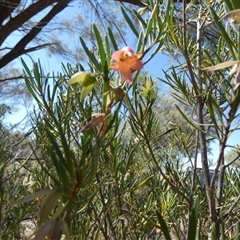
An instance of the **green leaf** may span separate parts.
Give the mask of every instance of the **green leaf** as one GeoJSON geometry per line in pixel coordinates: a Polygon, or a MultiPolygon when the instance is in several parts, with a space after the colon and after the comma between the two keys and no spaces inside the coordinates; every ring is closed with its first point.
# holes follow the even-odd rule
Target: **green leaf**
{"type": "Polygon", "coordinates": [[[94,87],[94,84],[92,84],[86,87],[83,87],[82,90],[80,98],[80,101],[82,101],[86,98],[84,97],[87,97],[90,92],[91,92],[94,87]]]}
{"type": "Polygon", "coordinates": [[[125,19],[127,22],[129,26],[133,32],[136,36],[138,39],[139,35],[139,34],[133,23],[127,14],[122,6],[121,5],[121,10],[125,19]]]}
{"type": "MultiPolygon", "coordinates": [[[[68,161],[69,160],[65,158],[61,148],[54,135],[53,135],[50,130],[51,128],[50,122],[49,124],[46,120],[47,127],[48,126],[45,130],[51,144],[50,148],[49,146],[49,151],[51,151],[51,155],[50,156],[58,175],[58,178],[61,179],[61,182],[64,189],[67,194],[70,195],[71,193],[71,188],[69,180],[69,174],[71,178],[72,177],[71,174],[71,166],[68,161]],[[70,168],[70,172],[69,170],[70,168]]],[[[61,124],[58,129],[58,130],[60,133],[60,135],[62,135],[61,124]]],[[[68,146],[64,146],[65,149],[68,146]]]]}
{"type": "Polygon", "coordinates": [[[105,44],[106,48],[107,56],[108,57],[107,62],[110,62],[111,58],[111,52],[110,45],[109,41],[108,36],[105,36],[105,44]]]}
{"type": "Polygon", "coordinates": [[[161,41],[154,50],[145,62],[144,64],[145,64],[151,60],[159,51],[163,45],[163,41],[161,41]]]}
{"type": "Polygon", "coordinates": [[[95,75],[93,74],[86,74],[84,78],[81,83],[82,83],[83,88],[84,87],[87,87],[95,83],[96,81],[95,75]]]}
{"type": "Polygon", "coordinates": [[[49,221],[42,225],[40,228],[37,232],[35,236],[34,240],[41,240],[45,239],[45,238],[47,235],[53,228],[55,224],[56,220],[53,220],[49,221]]]}
{"type": "Polygon", "coordinates": [[[146,203],[144,207],[144,211],[146,212],[151,208],[153,201],[153,192],[151,192],[147,199],[146,203]]]}
{"type": "Polygon", "coordinates": [[[146,88],[147,90],[151,90],[153,86],[151,80],[148,78],[146,78],[145,82],[146,88]]]}
{"type": "Polygon", "coordinates": [[[233,49],[234,45],[233,41],[231,39],[225,29],[223,25],[219,20],[219,18],[212,7],[210,6],[208,6],[210,12],[212,16],[215,23],[218,27],[221,32],[221,34],[224,39],[228,45],[230,51],[233,59],[236,59],[235,53],[233,49]]]}
{"type": "Polygon", "coordinates": [[[37,89],[34,89],[33,84],[35,85],[35,81],[30,70],[24,60],[21,57],[21,61],[23,65],[24,69],[24,70],[26,73],[24,76],[24,78],[27,88],[30,93],[34,98],[38,103],[39,101],[39,100],[36,94],[35,95],[35,90],[37,89]]]}
{"type": "Polygon", "coordinates": [[[215,116],[217,115],[214,113],[217,113],[218,118],[221,122],[223,124],[221,111],[219,107],[215,101],[212,97],[213,96],[209,93],[208,92],[207,97],[208,105],[207,103],[209,113],[212,121],[213,121],[213,122],[215,126],[215,127],[219,128],[218,123],[215,116]]]}
{"type": "Polygon", "coordinates": [[[41,190],[26,197],[22,198],[21,199],[16,201],[15,203],[18,204],[20,204],[32,201],[33,200],[44,195],[49,194],[55,191],[56,190],[50,189],[45,189],[41,190]]]}
{"type": "Polygon", "coordinates": [[[61,239],[62,233],[62,225],[63,221],[62,223],[61,219],[56,219],[54,225],[54,226],[51,231],[48,235],[48,238],[54,240],[54,239],[59,240],[61,239]]]}
{"type": "Polygon", "coordinates": [[[209,67],[202,69],[206,71],[211,71],[222,70],[222,69],[230,67],[240,63],[240,61],[225,61],[227,62],[223,62],[219,64],[209,67]]]}
{"type": "Polygon", "coordinates": [[[101,68],[100,65],[97,60],[94,54],[89,50],[84,41],[80,36],[80,41],[84,50],[88,57],[96,68],[97,69],[101,72],[101,68]]]}
{"type": "Polygon", "coordinates": [[[152,27],[154,20],[152,19],[150,19],[147,25],[147,27],[143,41],[143,45],[145,46],[148,40],[149,34],[151,33],[152,27]]]}
{"type": "Polygon", "coordinates": [[[71,78],[68,83],[68,85],[70,85],[80,82],[82,82],[85,77],[88,73],[89,72],[79,72],[75,74],[71,77],[71,78]]]}
{"type": "Polygon", "coordinates": [[[67,224],[64,220],[60,219],[62,222],[62,228],[63,234],[64,234],[66,239],[69,240],[71,239],[70,232],[69,228],[67,224]]]}
{"type": "Polygon", "coordinates": [[[229,117],[229,120],[230,122],[234,119],[238,109],[239,109],[240,101],[240,88],[239,86],[235,92],[235,94],[232,101],[230,105],[231,107],[231,113],[229,117]]]}
{"type": "Polygon", "coordinates": [[[188,123],[195,128],[196,128],[195,124],[192,123],[189,119],[182,111],[179,107],[180,106],[175,105],[175,106],[179,112],[188,123]]]}
{"type": "Polygon", "coordinates": [[[45,221],[52,211],[56,206],[58,200],[61,195],[61,193],[57,190],[55,190],[49,194],[45,199],[42,207],[39,214],[39,224],[40,224],[45,221]]]}
{"type": "Polygon", "coordinates": [[[143,92],[147,92],[149,90],[147,88],[143,86],[139,86],[139,90],[140,88],[143,92]]]}
{"type": "Polygon", "coordinates": [[[103,42],[101,37],[100,32],[99,32],[97,27],[96,24],[93,24],[93,30],[97,41],[98,47],[98,53],[99,51],[102,67],[102,71],[104,72],[106,61],[106,57],[104,49],[103,42]]]}
{"type": "Polygon", "coordinates": [[[143,187],[150,181],[151,178],[152,180],[153,176],[152,174],[151,176],[150,176],[137,185],[130,189],[130,191],[134,191],[143,187]]]}
{"type": "Polygon", "coordinates": [[[161,229],[163,233],[166,240],[171,240],[170,234],[166,223],[163,218],[159,211],[157,210],[156,212],[159,223],[161,227],[161,229]]]}
{"type": "Polygon", "coordinates": [[[144,47],[145,47],[143,43],[144,33],[142,30],[139,35],[138,40],[136,46],[137,44],[136,52],[140,52],[144,51],[144,47]]]}
{"type": "Polygon", "coordinates": [[[65,209],[66,205],[62,203],[62,199],[60,196],[59,201],[59,203],[55,211],[53,216],[50,218],[53,220],[58,218],[63,211],[65,209]]]}
{"type": "Polygon", "coordinates": [[[194,240],[197,234],[197,227],[199,211],[199,206],[200,200],[199,196],[197,196],[194,201],[194,203],[192,208],[189,214],[189,220],[188,229],[188,233],[187,240],[194,240]]]}
{"type": "Polygon", "coordinates": [[[108,35],[110,39],[115,51],[119,50],[118,49],[118,46],[115,40],[114,33],[113,35],[112,31],[110,27],[108,27],[108,35]]]}
{"type": "Polygon", "coordinates": [[[147,27],[147,23],[146,22],[142,17],[137,11],[133,9],[134,15],[136,16],[143,26],[143,28],[146,28],[147,27]]]}
{"type": "Polygon", "coordinates": [[[216,225],[217,224],[213,223],[211,229],[211,240],[216,240],[217,239],[216,230],[216,225]]]}

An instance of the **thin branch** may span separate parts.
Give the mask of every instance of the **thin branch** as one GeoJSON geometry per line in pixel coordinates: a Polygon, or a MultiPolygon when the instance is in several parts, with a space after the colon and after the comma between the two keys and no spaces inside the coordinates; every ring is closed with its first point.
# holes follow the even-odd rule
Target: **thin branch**
{"type": "Polygon", "coordinates": [[[38,34],[52,19],[54,17],[65,8],[71,0],[65,0],[64,2],[60,2],[55,5],[46,16],[42,18],[40,22],[26,35],[16,44],[14,48],[0,59],[0,69],[5,66],[13,60],[25,53],[30,52],[29,48],[28,50],[25,50],[25,48],[38,34]]]}
{"type": "Polygon", "coordinates": [[[235,201],[224,215],[223,214],[223,219],[224,219],[229,216],[237,204],[239,203],[240,199],[240,194],[235,201]]]}
{"type": "Polygon", "coordinates": [[[4,21],[5,20],[9,17],[11,17],[11,13],[17,8],[20,3],[20,0],[13,0],[9,1],[3,2],[0,4],[0,27],[4,21]]]}
{"type": "Polygon", "coordinates": [[[25,166],[31,157],[36,151],[38,148],[37,146],[29,155],[23,163],[14,171],[0,182],[0,186],[1,186],[8,181],[8,180],[12,178],[12,176],[13,176],[24,167],[25,167],[25,166]]]}
{"type": "Polygon", "coordinates": [[[10,34],[14,31],[18,29],[26,22],[41,11],[43,10],[54,3],[58,1],[56,0],[50,0],[46,1],[38,1],[32,4],[22,12],[15,17],[10,19],[1,29],[0,36],[0,47],[2,44],[10,34]]]}
{"type": "Polygon", "coordinates": [[[22,73],[21,75],[13,77],[2,79],[0,79],[0,82],[4,82],[9,81],[23,79],[24,77],[24,76],[22,73]]]}

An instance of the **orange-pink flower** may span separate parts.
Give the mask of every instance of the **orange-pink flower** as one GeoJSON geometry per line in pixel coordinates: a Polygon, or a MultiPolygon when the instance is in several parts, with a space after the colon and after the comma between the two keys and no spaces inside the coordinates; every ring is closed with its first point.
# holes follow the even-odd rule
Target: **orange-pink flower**
{"type": "Polygon", "coordinates": [[[116,71],[120,71],[121,74],[124,80],[129,84],[131,84],[133,80],[132,77],[132,71],[137,70],[139,70],[144,67],[140,59],[140,55],[135,53],[130,47],[127,46],[117,51],[112,54],[112,58],[114,61],[111,65],[111,69],[115,70],[116,71]]]}

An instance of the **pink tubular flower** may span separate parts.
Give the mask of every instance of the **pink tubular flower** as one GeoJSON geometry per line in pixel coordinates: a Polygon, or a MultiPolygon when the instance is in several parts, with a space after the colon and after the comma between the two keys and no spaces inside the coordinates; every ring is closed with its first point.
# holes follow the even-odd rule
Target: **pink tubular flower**
{"type": "Polygon", "coordinates": [[[111,65],[111,69],[115,70],[116,71],[120,71],[121,74],[124,80],[129,84],[131,84],[133,80],[132,79],[132,71],[135,70],[139,70],[144,67],[143,66],[142,62],[141,62],[139,54],[137,54],[129,47],[127,46],[117,51],[112,54],[112,58],[114,61],[111,65]]]}

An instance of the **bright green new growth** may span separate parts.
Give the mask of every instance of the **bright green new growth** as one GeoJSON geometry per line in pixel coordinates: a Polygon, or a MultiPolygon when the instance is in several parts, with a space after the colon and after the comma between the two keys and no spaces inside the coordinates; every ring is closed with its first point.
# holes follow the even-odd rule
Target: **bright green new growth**
{"type": "Polygon", "coordinates": [[[75,74],[74,74],[71,78],[68,83],[70,85],[77,83],[80,83],[83,87],[87,87],[94,84],[96,81],[95,75],[91,73],[87,72],[79,72],[75,74]]]}

